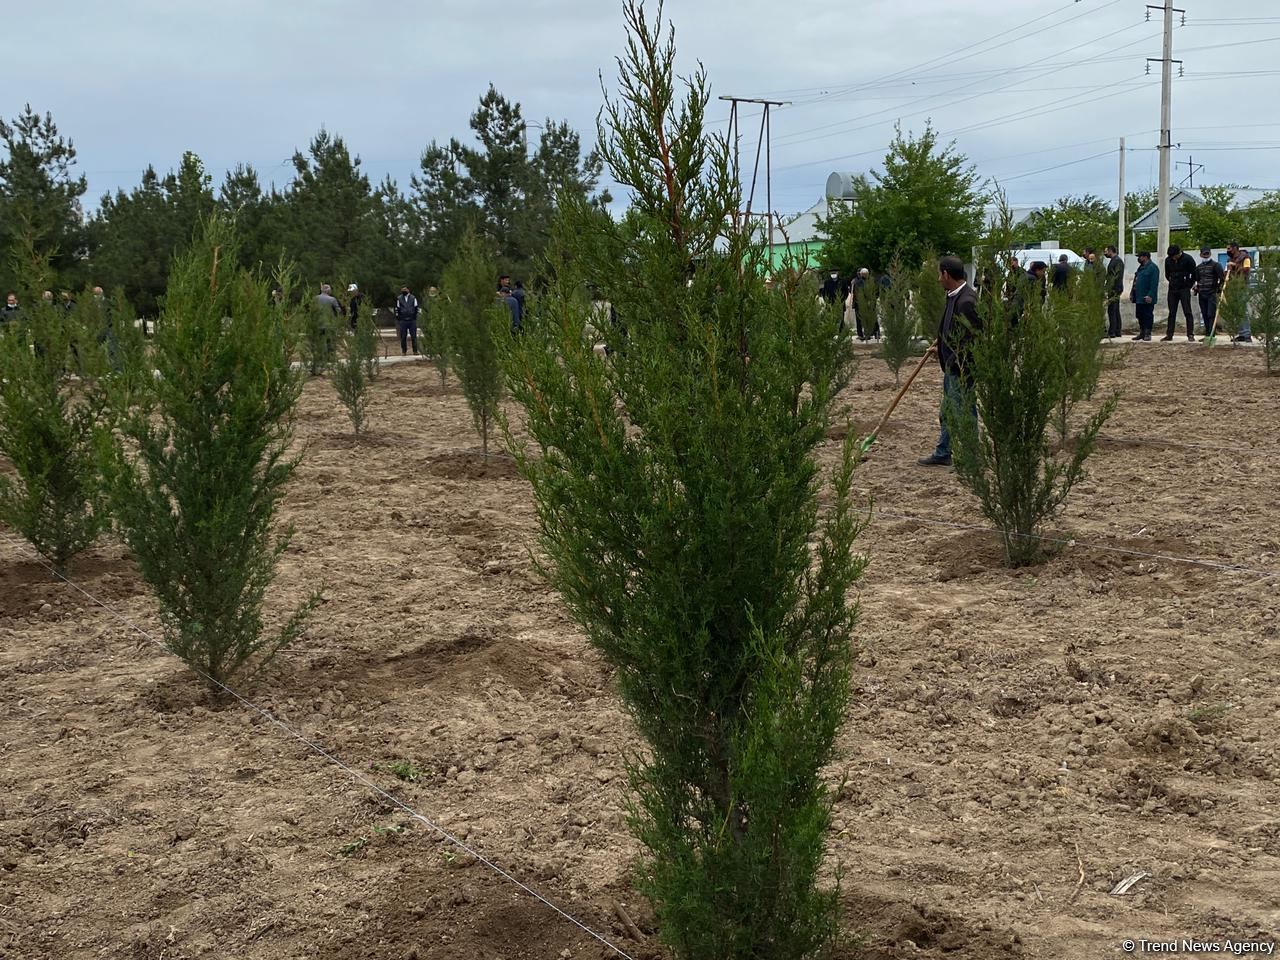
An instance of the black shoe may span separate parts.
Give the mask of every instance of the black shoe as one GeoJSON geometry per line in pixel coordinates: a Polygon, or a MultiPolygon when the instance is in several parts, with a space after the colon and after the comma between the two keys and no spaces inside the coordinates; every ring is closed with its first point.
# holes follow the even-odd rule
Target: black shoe
{"type": "Polygon", "coordinates": [[[1196,342],[1196,340],[1195,336],[1189,334],[1186,338],[1188,342],[1196,342]]]}
{"type": "Polygon", "coordinates": [[[1161,342],[1168,342],[1174,339],[1172,334],[1169,334],[1161,338],[1161,342]]]}
{"type": "Polygon", "coordinates": [[[1152,337],[1149,333],[1141,338],[1144,342],[1152,342],[1152,337]]]}
{"type": "Polygon", "coordinates": [[[1252,337],[1248,334],[1241,334],[1243,335],[1238,335],[1234,338],[1234,342],[1242,342],[1247,343],[1252,342],[1252,337]]]}
{"type": "Polygon", "coordinates": [[[951,456],[940,456],[936,454],[932,454],[926,457],[922,458],[917,461],[919,465],[926,466],[949,466],[953,463],[951,456]]]}
{"type": "Polygon", "coordinates": [[[1144,339],[1144,335],[1140,333],[1135,335],[1131,338],[1133,341],[1140,341],[1144,339]]]}

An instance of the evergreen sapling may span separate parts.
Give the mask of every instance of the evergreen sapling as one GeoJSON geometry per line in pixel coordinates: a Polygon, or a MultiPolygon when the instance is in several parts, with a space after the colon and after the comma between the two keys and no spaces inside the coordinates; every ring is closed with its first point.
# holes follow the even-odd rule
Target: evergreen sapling
{"type": "Polygon", "coordinates": [[[822,479],[816,457],[853,364],[849,330],[836,330],[827,311],[784,270],[772,290],[765,286],[766,254],[731,225],[740,201],[724,138],[705,129],[708,88],[702,71],[677,86],[673,40],[645,18],[639,2],[627,2],[627,51],[619,61],[619,101],[607,100],[601,122],[601,150],[614,180],[633,197],[626,218],[597,217],[585,202],[560,206],[545,288],[522,336],[499,339],[509,391],[527,414],[528,445],[506,432],[535,496],[546,573],[589,639],[615,669],[620,695],[643,740],[630,761],[631,827],[645,849],[636,880],[654,905],[662,938],[681,960],[799,960],[823,954],[838,933],[838,891],[819,881],[832,798],[823,775],[848,703],[855,602],[849,593],[864,564],[852,548],[861,524],[851,492],[856,440],[847,436],[823,511],[818,508],[822,479]],[[606,356],[586,334],[595,314],[584,291],[595,284],[627,330],[606,356]]]}
{"type": "Polygon", "coordinates": [[[223,217],[211,217],[190,250],[174,259],[153,346],[154,375],[147,390],[114,432],[102,431],[99,440],[113,515],[120,532],[157,599],[167,647],[197,671],[215,697],[223,692],[222,685],[263,668],[301,632],[306,617],[320,597],[314,593],[274,632],[263,624],[263,605],[279,558],[288,546],[291,532],[274,530],[276,511],[298,462],[289,452],[294,411],[304,375],[291,367],[285,317],[270,302],[266,284],[238,266],[235,230],[223,217]]]}
{"type": "Polygon", "coordinates": [[[497,337],[507,336],[510,315],[507,309],[496,297],[496,269],[491,259],[484,254],[480,239],[470,231],[463,239],[456,257],[445,269],[442,281],[442,292],[445,302],[441,311],[450,360],[449,364],[458,379],[482,442],[483,455],[487,461],[489,437],[495,421],[503,391],[502,372],[498,356],[497,337]]]}
{"type": "Polygon", "coordinates": [[[916,322],[910,311],[910,297],[911,277],[902,270],[896,259],[888,272],[889,286],[882,291],[879,301],[879,318],[881,333],[880,355],[895,376],[895,384],[900,382],[900,369],[914,353],[914,338],[916,322]]]}

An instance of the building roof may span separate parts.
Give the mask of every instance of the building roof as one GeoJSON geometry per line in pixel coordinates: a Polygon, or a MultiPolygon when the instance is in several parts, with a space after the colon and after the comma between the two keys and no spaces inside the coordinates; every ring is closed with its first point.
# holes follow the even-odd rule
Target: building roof
{"type": "MultiPolygon", "coordinates": [[[[1186,217],[1182,212],[1182,205],[1187,202],[1204,203],[1204,197],[1200,192],[1184,188],[1180,188],[1172,191],[1170,201],[1170,231],[1186,230],[1189,225],[1186,217]]],[[[1249,207],[1260,200],[1270,191],[1252,188],[1243,188],[1236,191],[1229,208],[1235,210],[1249,207]]],[[[1151,231],[1158,229],[1158,206],[1146,212],[1129,224],[1128,229],[1137,232],[1151,231]]]]}

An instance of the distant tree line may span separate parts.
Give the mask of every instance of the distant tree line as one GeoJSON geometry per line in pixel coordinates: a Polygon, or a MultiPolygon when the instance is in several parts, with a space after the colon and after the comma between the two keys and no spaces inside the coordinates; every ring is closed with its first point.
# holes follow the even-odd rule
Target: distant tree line
{"type": "Polygon", "coordinates": [[[174,252],[189,245],[199,220],[216,211],[234,214],[242,241],[241,266],[293,261],[308,282],[353,281],[376,303],[389,303],[402,283],[420,291],[437,282],[467,229],[473,227],[500,269],[515,276],[530,273],[545,247],[556,208],[566,193],[602,208],[611,198],[598,188],[602,164],[595,151],[583,152],[580,135],[564,121],[547,120],[531,145],[521,107],[490,86],[469,120],[474,143],[455,138],[427,145],[405,191],[389,177],[374,185],[341,136],[323,129],[292,157],[292,178],[285,185],[265,184],[252,164],[237,164],[217,186],[196,153],[184,152],[175,170],[162,174],[149,165],[135,187],[102,196],[97,211],[85,210],[86,178],[75,171],[77,155],[71,140],[61,135],[50,114],[39,115],[30,105],[13,121],[0,120],[0,290],[16,288],[18,252],[32,249],[47,259],[58,287],[76,290],[88,283],[121,289],[142,315],[156,315],[174,252]]]}

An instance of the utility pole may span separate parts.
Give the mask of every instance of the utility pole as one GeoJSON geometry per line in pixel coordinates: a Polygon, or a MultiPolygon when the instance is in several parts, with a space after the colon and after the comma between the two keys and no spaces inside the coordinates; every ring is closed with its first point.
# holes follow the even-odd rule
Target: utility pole
{"type": "Polygon", "coordinates": [[[730,102],[729,134],[728,138],[733,144],[733,175],[741,190],[739,148],[741,136],[740,116],[738,108],[740,103],[758,104],[763,107],[750,188],[748,192],[745,211],[735,210],[735,228],[741,227],[750,230],[751,210],[759,172],[761,152],[765,153],[765,184],[767,216],[767,241],[770,269],[773,269],[773,231],[774,213],[771,194],[771,132],[770,107],[786,105],[790,102],[731,96],[721,96],[717,99],[730,102]]]}
{"type": "Polygon", "coordinates": [[[1204,169],[1204,164],[1195,164],[1192,155],[1188,154],[1188,161],[1179,161],[1174,166],[1188,166],[1189,172],[1186,182],[1190,189],[1194,189],[1194,175],[1204,169]]]}
{"type": "Polygon", "coordinates": [[[1123,262],[1125,255],[1126,208],[1125,169],[1126,154],[1125,147],[1125,138],[1121,137],[1119,141],[1118,234],[1118,241],[1117,248],[1119,257],[1123,262]]]}
{"type": "Polygon", "coordinates": [[[1171,174],[1171,106],[1172,52],[1173,15],[1176,11],[1185,17],[1185,11],[1173,8],[1173,0],[1164,0],[1161,6],[1146,5],[1149,19],[1151,10],[1159,10],[1163,15],[1163,50],[1161,59],[1161,113],[1159,153],[1158,240],[1158,256],[1164,256],[1168,248],[1170,239],[1170,196],[1171,174]]]}

